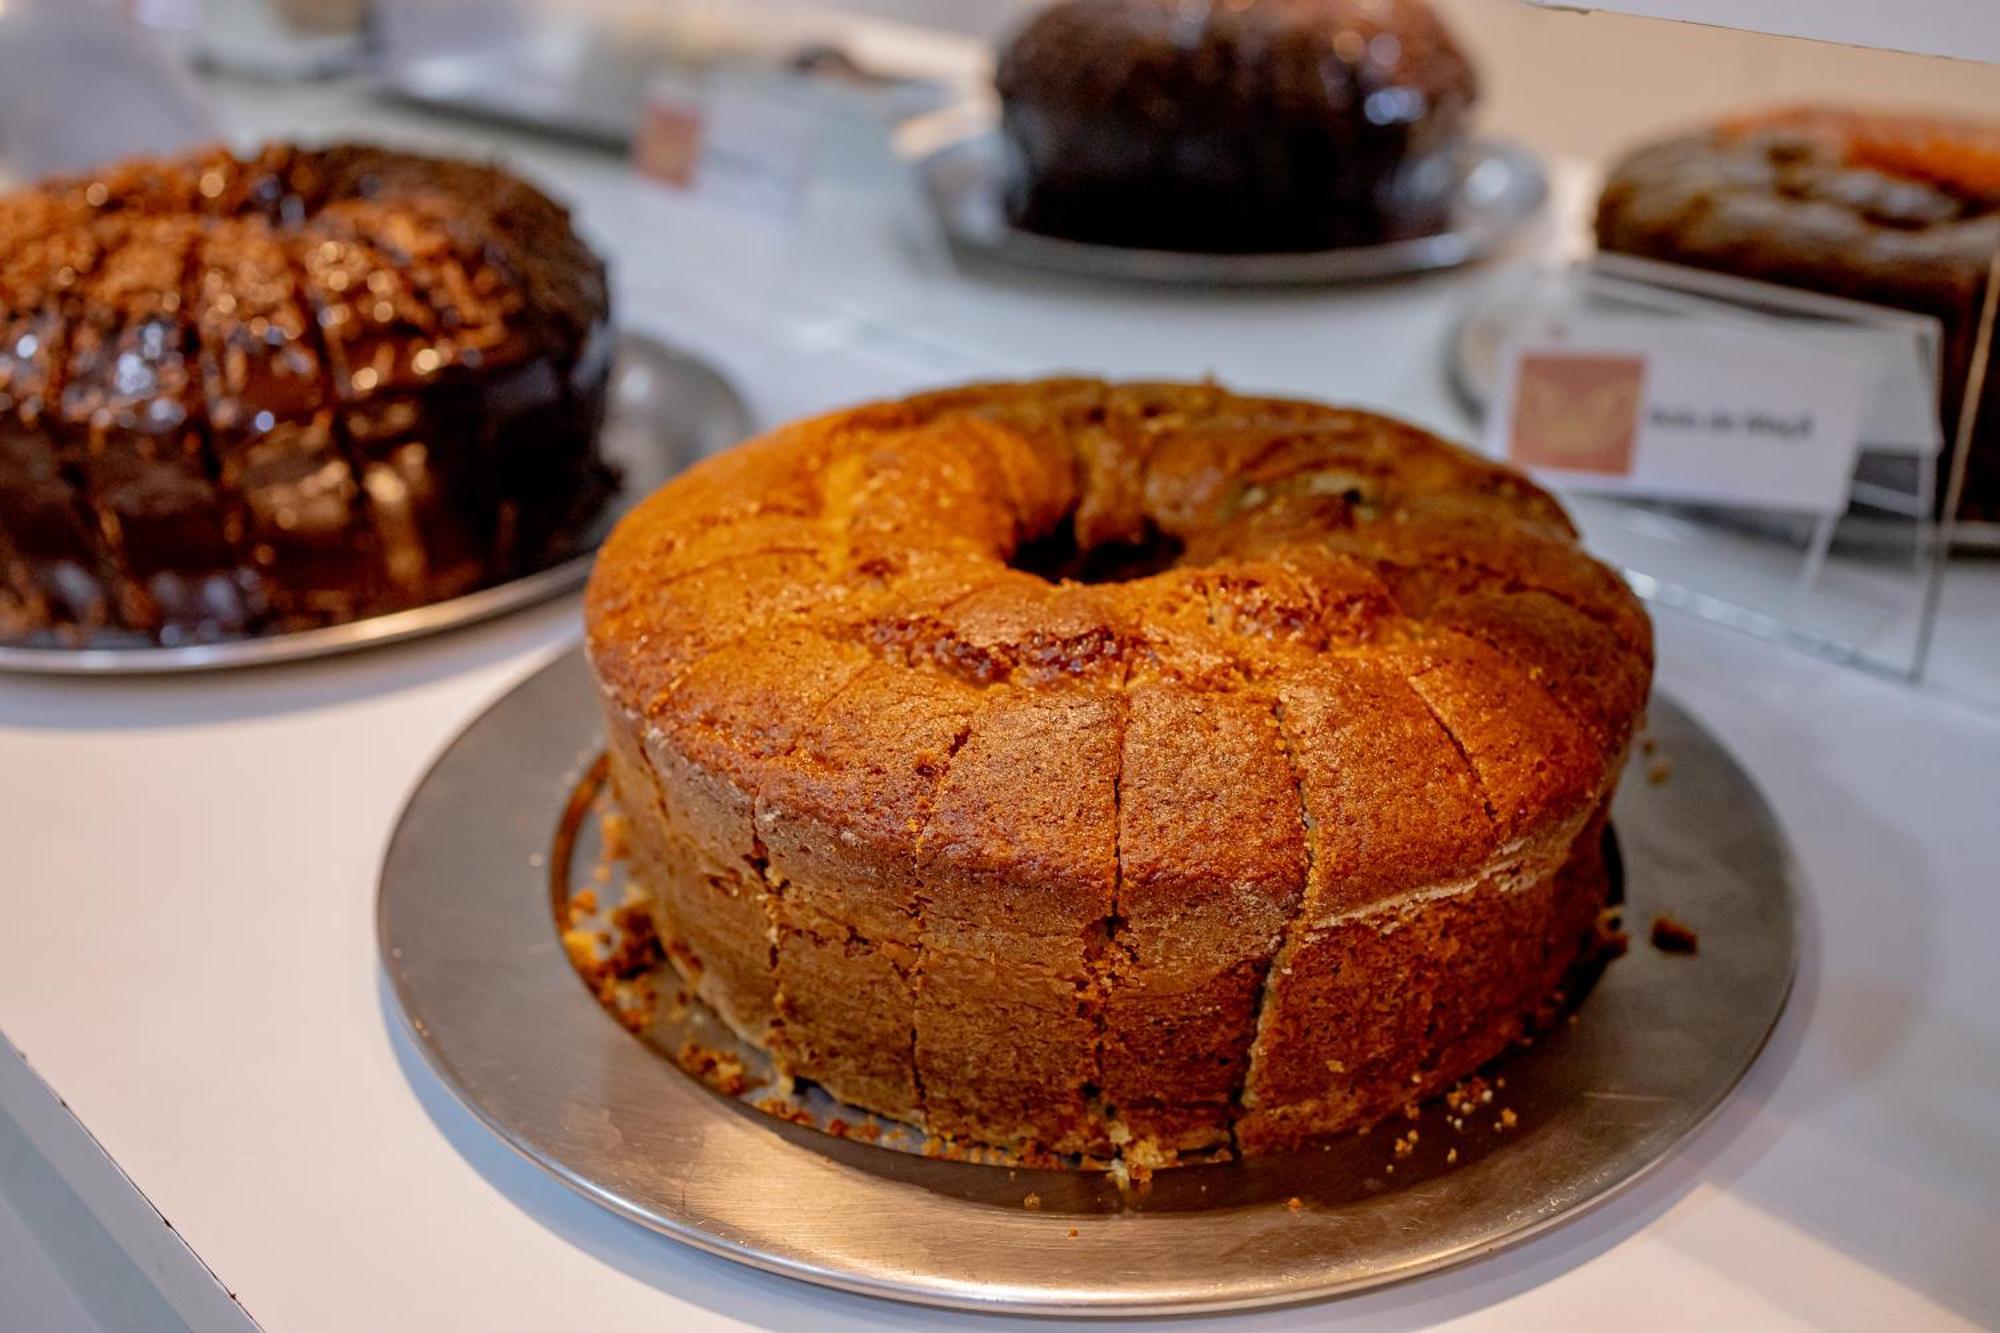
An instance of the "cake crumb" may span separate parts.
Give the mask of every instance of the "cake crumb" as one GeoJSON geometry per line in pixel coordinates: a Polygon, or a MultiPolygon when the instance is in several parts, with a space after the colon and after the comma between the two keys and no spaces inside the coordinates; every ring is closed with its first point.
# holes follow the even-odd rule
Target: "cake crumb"
{"type": "Polygon", "coordinates": [[[1502,1108],[1499,1113],[1499,1118],[1496,1122],[1495,1129],[1502,1132],[1510,1131],[1518,1125],[1518,1115],[1510,1108],[1502,1108]]]}
{"type": "MultiPolygon", "coordinates": [[[[675,1060],[682,1070],[724,1096],[736,1097],[754,1086],[742,1061],[733,1055],[695,1042],[686,1042],[677,1050],[675,1060]]],[[[759,1105],[773,1115],[784,1115],[783,1111],[776,1108],[766,1108],[759,1105]]]]}
{"type": "Polygon", "coordinates": [[[1068,1238],[1074,1239],[1079,1237],[1080,1233],[1078,1228],[1072,1227],[1068,1229],[1066,1234],[1068,1238]]]}
{"type": "Polygon", "coordinates": [[[622,812],[607,810],[600,816],[600,830],[604,856],[611,861],[624,861],[630,855],[629,822],[622,812]]]}
{"type": "Polygon", "coordinates": [[[1286,1205],[1287,1209],[1293,1212],[1301,1211],[1304,1206],[1301,1197],[1295,1195],[1290,1197],[1286,1201],[1286,1205]]]}
{"type": "Polygon", "coordinates": [[[1445,1160],[1447,1165],[1454,1164],[1457,1162],[1459,1154],[1457,1149],[1454,1147],[1448,1150],[1445,1160]]]}
{"type": "Polygon", "coordinates": [[[1024,1208],[1032,1211],[1041,1209],[1042,1200],[1038,1193],[1030,1192],[1024,1196],[1022,1203],[1024,1208]]]}
{"type": "Polygon", "coordinates": [[[1604,909],[1598,914],[1591,946],[1591,953],[1607,963],[1625,954],[1629,948],[1629,937],[1624,929],[1622,906],[1612,906],[1604,909]]]}
{"type": "Polygon", "coordinates": [[[649,973],[666,959],[666,951],[661,942],[652,915],[642,906],[626,902],[613,912],[611,922],[617,936],[606,962],[612,974],[621,979],[629,979],[649,973]]]}
{"type": "Polygon", "coordinates": [[[1455,1126],[1462,1124],[1462,1116],[1474,1107],[1492,1101],[1492,1088],[1483,1077],[1476,1075],[1464,1080],[1446,1092],[1445,1097],[1446,1109],[1453,1114],[1455,1126]]]}
{"type": "Polygon", "coordinates": [[[1653,947],[1662,952],[1673,954],[1692,955],[1698,951],[1698,936],[1695,931],[1665,913],[1654,916],[1649,938],[1653,947]]]}
{"type": "Polygon", "coordinates": [[[1672,772],[1671,762],[1661,758],[1648,766],[1647,773],[1647,779],[1650,784],[1656,786],[1663,785],[1670,779],[1672,772]]]}
{"type": "Polygon", "coordinates": [[[594,979],[602,965],[598,956],[598,941],[596,933],[585,929],[572,928],[563,932],[561,940],[573,966],[588,979],[594,979]]]}

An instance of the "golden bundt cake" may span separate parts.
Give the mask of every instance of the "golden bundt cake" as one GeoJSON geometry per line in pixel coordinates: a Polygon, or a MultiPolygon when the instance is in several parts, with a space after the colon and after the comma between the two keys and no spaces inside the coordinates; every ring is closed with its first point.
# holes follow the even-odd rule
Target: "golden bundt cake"
{"type": "Polygon", "coordinates": [[[635,869],[675,963],[739,1034],[845,1101],[965,1142],[1163,1163],[1205,1151],[1267,1152],[1365,1122],[1453,1083],[1506,1047],[1580,956],[1607,894],[1598,842],[1605,810],[1649,688],[1650,624],[1618,577],[1583,554],[1558,504],[1523,478],[1392,419],[1317,404],[1238,396],[1212,386],[1053,381],[969,387],[853,409],[786,427],[697,466],[624,519],[603,550],[587,596],[588,645],[607,720],[613,787],[631,822],[635,869]]]}
{"type": "Polygon", "coordinates": [[[604,267],[573,234],[562,208],[499,169],[357,146],[304,149],[274,144],[247,158],[212,149],[173,159],[140,159],[0,197],[0,640],[185,643],[325,624],[448,598],[575,553],[612,489],[597,443],[610,366],[604,267]]]}

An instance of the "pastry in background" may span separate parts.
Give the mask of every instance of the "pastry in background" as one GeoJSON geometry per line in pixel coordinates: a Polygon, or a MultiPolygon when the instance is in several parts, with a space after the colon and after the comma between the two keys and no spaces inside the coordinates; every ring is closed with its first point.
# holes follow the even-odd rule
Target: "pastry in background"
{"type": "MultiPolygon", "coordinates": [[[[1961,415],[1986,283],[2000,245],[2000,123],[1820,107],[1794,107],[1747,116],[1641,148],[1613,167],[1598,204],[1596,228],[1599,247],[1931,315],[1943,322],[1943,417],[1949,443],[1961,415]]],[[[2000,376],[1989,370],[1977,412],[1961,517],[2000,521],[2000,376]]]]}
{"type": "Polygon", "coordinates": [[[1457,181],[1456,157],[1476,90],[1471,66],[1435,13],[1417,0],[1059,0],[1030,19],[1000,56],[997,83],[1010,159],[1009,207],[1017,226],[1051,235],[1109,245],[1200,252],[1283,252],[1359,245],[1442,230],[1457,181]]]}

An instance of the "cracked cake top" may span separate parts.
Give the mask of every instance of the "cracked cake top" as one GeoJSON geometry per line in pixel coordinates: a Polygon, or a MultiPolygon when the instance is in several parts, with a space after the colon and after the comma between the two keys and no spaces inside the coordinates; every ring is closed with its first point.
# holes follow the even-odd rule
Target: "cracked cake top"
{"type": "Polygon", "coordinates": [[[606,695],[706,781],[720,806],[755,807],[758,849],[829,888],[847,880],[846,920],[899,908],[869,891],[917,869],[931,925],[998,953],[1091,930],[1114,894],[1211,894],[1216,912],[1303,910],[1308,924],[1473,873],[1541,829],[1572,819],[1602,795],[1643,711],[1651,664],[1650,623],[1619,577],[1584,553],[1557,502],[1519,475],[1389,418],[1312,403],[1235,395],[1212,385],[1123,384],[1073,379],[966,387],[840,412],[785,427],[699,465],[636,509],[606,543],[587,596],[588,647],[606,695]]]}

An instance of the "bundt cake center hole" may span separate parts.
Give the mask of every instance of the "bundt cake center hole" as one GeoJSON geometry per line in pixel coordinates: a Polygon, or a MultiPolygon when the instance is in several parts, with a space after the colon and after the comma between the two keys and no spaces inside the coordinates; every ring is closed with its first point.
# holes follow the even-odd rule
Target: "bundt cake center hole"
{"type": "Polygon", "coordinates": [[[1145,534],[1135,541],[1103,542],[1084,547],[1077,542],[1073,524],[1064,522],[1049,533],[1023,543],[1008,562],[1011,567],[1053,583],[1066,581],[1087,584],[1119,583],[1145,578],[1173,567],[1184,554],[1184,543],[1148,524],[1145,534]]]}

